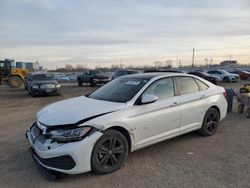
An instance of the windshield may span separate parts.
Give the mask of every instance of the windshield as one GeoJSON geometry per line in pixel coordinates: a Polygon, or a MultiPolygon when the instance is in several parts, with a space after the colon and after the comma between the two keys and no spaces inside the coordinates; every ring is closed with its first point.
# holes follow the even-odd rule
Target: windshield
{"type": "Polygon", "coordinates": [[[36,74],[38,75],[33,75],[33,80],[41,81],[44,80],[54,80],[53,76],[52,75],[44,74],[36,74]]]}
{"type": "Polygon", "coordinates": [[[246,71],[240,71],[243,73],[249,74],[250,72],[246,71]]]}
{"type": "Polygon", "coordinates": [[[99,70],[90,70],[90,72],[89,70],[90,74],[103,74],[103,72],[99,70]]]}
{"type": "Polygon", "coordinates": [[[211,75],[205,72],[198,72],[205,76],[211,76],[211,75]]]}
{"type": "Polygon", "coordinates": [[[130,70],[126,72],[128,73],[126,74],[130,75],[131,74],[136,74],[141,72],[134,70],[130,70]]]}
{"type": "Polygon", "coordinates": [[[105,85],[88,96],[90,98],[91,98],[99,100],[103,100],[112,102],[116,102],[125,103],[133,98],[138,92],[149,80],[140,78],[118,78],[114,80],[105,85]]]}
{"type": "Polygon", "coordinates": [[[221,70],[219,71],[225,74],[229,74],[229,72],[224,70],[221,70]]]}

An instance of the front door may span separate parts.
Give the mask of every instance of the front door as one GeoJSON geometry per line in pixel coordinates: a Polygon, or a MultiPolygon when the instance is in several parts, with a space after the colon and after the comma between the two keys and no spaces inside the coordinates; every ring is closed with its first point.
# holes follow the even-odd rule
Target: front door
{"type": "Polygon", "coordinates": [[[156,81],[149,86],[142,95],[151,94],[157,96],[158,100],[154,103],[138,105],[132,106],[130,112],[131,116],[127,120],[128,124],[136,130],[134,132],[135,136],[135,150],[146,146],[163,140],[169,137],[178,133],[180,124],[180,108],[178,105],[178,98],[175,94],[173,83],[173,79],[170,77],[164,78],[156,81]]]}

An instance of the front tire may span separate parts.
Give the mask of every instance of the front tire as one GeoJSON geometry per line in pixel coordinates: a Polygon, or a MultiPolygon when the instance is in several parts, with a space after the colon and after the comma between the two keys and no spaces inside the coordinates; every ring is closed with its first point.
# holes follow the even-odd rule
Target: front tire
{"type": "Polygon", "coordinates": [[[83,83],[82,82],[78,82],[78,86],[82,86],[83,83]]]}
{"type": "Polygon", "coordinates": [[[216,132],[219,122],[219,118],[220,120],[219,114],[217,110],[213,108],[210,108],[206,113],[204,117],[202,126],[200,130],[199,129],[199,134],[203,136],[211,136],[216,132]]]}
{"type": "Polygon", "coordinates": [[[105,174],[113,172],[117,170],[122,166],[126,159],[128,155],[128,143],[124,135],[118,131],[114,130],[111,129],[104,132],[104,133],[97,142],[94,147],[92,152],[91,161],[92,170],[97,173],[100,174],[105,174]]]}
{"type": "Polygon", "coordinates": [[[23,83],[22,79],[18,76],[11,76],[8,81],[9,86],[13,88],[17,88],[21,87],[23,83]]]}
{"type": "Polygon", "coordinates": [[[230,78],[228,77],[224,77],[223,81],[227,83],[231,82],[230,81],[230,78]]]}

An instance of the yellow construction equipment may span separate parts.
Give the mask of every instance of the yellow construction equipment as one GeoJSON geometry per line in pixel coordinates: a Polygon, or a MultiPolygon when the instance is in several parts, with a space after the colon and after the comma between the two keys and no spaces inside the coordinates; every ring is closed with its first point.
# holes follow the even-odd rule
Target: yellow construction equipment
{"type": "Polygon", "coordinates": [[[2,60],[4,61],[0,61],[0,84],[5,83],[6,83],[11,87],[16,88],[21,87],[24,83],[24,81],[28,74],[28,70],[26,69],[20,68],[16,68],[12,66],[12,61],[10,60],[2,60]]]}

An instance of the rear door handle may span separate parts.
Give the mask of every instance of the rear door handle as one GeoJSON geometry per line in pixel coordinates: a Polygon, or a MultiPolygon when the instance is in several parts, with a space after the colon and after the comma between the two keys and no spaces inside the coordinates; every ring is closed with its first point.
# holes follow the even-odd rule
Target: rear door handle
{"type": "Polygon", "coordinates": [[[178,106],[178,104],[179,103],[175,102],[171,104],[170,107],[178,106]]]}
{"type": "Polygon", "coordinates": [[[206,95],[203,95],[199,98],[202,99],[206,98],[206,95]]]}

